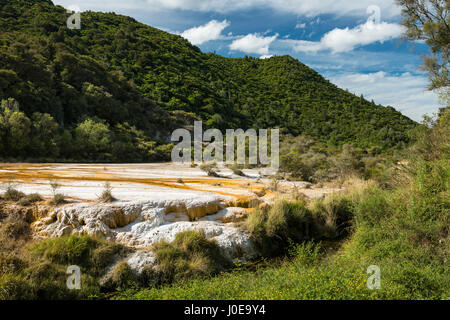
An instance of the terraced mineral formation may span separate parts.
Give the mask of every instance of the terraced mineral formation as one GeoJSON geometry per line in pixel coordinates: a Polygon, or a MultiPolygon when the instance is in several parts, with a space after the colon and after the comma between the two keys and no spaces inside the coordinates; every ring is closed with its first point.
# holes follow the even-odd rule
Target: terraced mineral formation
{"type": "MultiPolygon", "coordinates": [[[[5,185],[14,182],[16,188],[26,193],[36,192],[47,198],[51,198],[52,192],[48,181],[58,181],[59,187],[58,192],[64,194],[70,203],[55,207],[48,203],[39,206],[34,218],[33,229],[36,237],[58,237],[74,234],[85,234],[117,242],[136,249],[127,259],[130,266],[139,273],[146,267],[155,265],[155,258],[151,250],[153,245],[161,241],[172,241],[178,233],[185,231],[203,231],[208,239],[214,239],[228,258],[246,260],[255,258],[257,253],[248,234],[238,227],[236,223],[243,220],[254,206],[271,202],[282,194],[268,191],[269,180],[260,179],[256,171],[244,170],[246,177],[235,176],[230,170],[223,168],[220,172],[220,177],[209,177],[197,168],[192,168],[188,165],[167,164],[111,165],[21,164],[3,164],[0,173],[0,182],[5,185]],[[113,195],[118,200],[112,203],[99,203],[97,199],[106,180],[113,186],[113,195]]],[[[296,184],[308,197],[320,197],[324,194],[335,190],[313,190],[301,182],[296,184]]],[[[293,182],[281,182],[280,188],[285,187],[288,195],[293,182]]]]}

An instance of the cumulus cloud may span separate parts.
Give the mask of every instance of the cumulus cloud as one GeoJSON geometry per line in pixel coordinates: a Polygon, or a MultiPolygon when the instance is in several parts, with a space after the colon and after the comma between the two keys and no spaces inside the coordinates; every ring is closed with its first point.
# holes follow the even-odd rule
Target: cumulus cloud
{"type": "Polygon", "coordinates": [[[367,8],[371,5],[376,5],[380,7],[384,15],[390,17],[398,15],[400,11],[394,0],[360,0],[358,1],[338,0],[248,0],[244,1],[240,0],[147,0],[147,3],[156,8],[176,9],[197,11],[204,12],[218,12],[222,13],[255,8],[266,8],[282,12],[286,12],[309,16],[314,16],[322,14],[353,15],[364,15],[367,8]]]}
{"type": "Polygon", "coordinates": [[[259,57],[261,58],[259,59],[268,59],[274,56],[272,55],[263,55],[259,57]]]}
{"type": "Polygon", "coordinates": [[[184,31],[181,35],[182,36],[190,41],[194,45],[200,45],[208,41],[220,39],[222,31],[231,24],[226,20],[220,22],[216,20],[213,20],[202,26],[192,28],[184,31]]]}
{"type": "Polygon", "coordinates": [[[428,78],[424,75],[415,75],[408,72],[396,75],[389,74],[383,71],[365,74],[363,73],[344,73],[329,76],[331,82],[358,95],[363,94],[366,99],[373,99],[376,103],[384,105],[390,105],[412,119],[417,121],[421,121],[424,114],[433,115],[441,106],[437,94],[426,90],[428,83],[428,78]]]}
{"type": "Polygon", "coordinates": [[[239,39],[233,41],[230,46],[229,46],[231,50],[235,50],[247,53],[251,53],[263,55],[269,55],[269,48],[270,44],[276,40],[279,34],[269,37],[265,37],[259,34],[255,33],[256,34],[249,34],[239,39]]]}
{"type": "MultiPolygon", "coordinates": [[[[342,0],[244,0],[149,0],[108,0],[106,6],[104,0],[77,0],[76,3],[83,9],[104,11],[128,9],[159,12],[158,11],[172,9],[187,10],[201,12],[214,12],[225,13],[258,8],[268,9],[311,17],[323,14],[333,14],[343,16],[364,16],[367,7],[371,5],[375,5],[379,6],[384,17],[391,18],[400,14],[400,8],[395,4],[395,0],[360,0],[356,1],[342,0]]],[[[53,0],[54,3],[67,7],[75,2],[72,0],[53,0]]]]}
{"type": "Polygon", "coordinates": [[[368,45],[374,43],[388,41],[400,37],[404,31],[404,27],[398,24],[384,22],[378,23],[370,20],[365,23],[358,26],[352,29],[348,28],[342,29],[337,28],[325,34],[319,42],[299,40],[288,40],[292,45],[294,50],[298,52],[315,52],[325,50],[330,50],[334,53],[345,52],[351,51],[360,46],[368,45]]]}

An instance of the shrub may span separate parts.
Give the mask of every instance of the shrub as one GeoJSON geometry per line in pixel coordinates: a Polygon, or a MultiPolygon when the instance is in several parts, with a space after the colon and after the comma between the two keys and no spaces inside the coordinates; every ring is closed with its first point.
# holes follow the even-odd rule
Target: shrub
{"type": "Polygon", "coordinates": [[[25,195],[24,193],[19,191],[13,187],[14,186],[9,185],[6,190],[3,196],[3,199],[9,201],[18,201],[25,197],[25,195]]]}
{"type": "Polygon", "coordinates": [[[61,205],[65,203],[66,203],[65,197],[63,194],[57,193],[57,191],[60,187],[59,183],[57,181],[51,180],[49,182],[53,195],[53,197],[51,203],[54,205],[61,205]]]}
{"type": "Polygon", "coordinates": [[[86,299],[100,296],[101,294],[98,277],[103,274],[107,266],[126,251],[122,246],[84,236],[73,236],[51,239],[46,239],[30,245],[24,245],[6,255],[0,254],[0,299],[8,298],[19,299],[86,299]],[[67,275],[66,270],[69,265],[78,265],[82,268],[81,290],[68,290],[66,286],[67,275]]]}
{"type": "Polygon", "coordinates": [[[99,275],[115,259],[117,255],[122,255],[127,251],[120,245],[100,240],[85,235],[81,236],[71,235],[66,237],[46,239],[34,244],[30,248],[31,252],[36,255],[44,258],[55,264],[68,265],[76,265],[89,269],[92,274],[99,275]]]}
{"type": "Polygon", "coordinates": [[[97,245],[97,241],[87,236],[83,236],[79,237],[72,234],[71,236],[58,238],[51,238],[40,241],[32,246],[32,251],[54,263],[68,265],[72,264],[76,265],[85,266],[91,252],[97,245]]]}
{"type": "Polygon", "coordinates": [[[353,209],[351,200],[346,195],[336,194],[332,194],[325,198],[313,201],[310,207],[314,215],[318,218],[320,227],[323,234],[326,234],[328,238],[333,238],[339,236],[345,236],[350,233],[351,221],[353,218],[353,209]]]}
{"type": "Polygon", "coordinates": [[[284,200],[276,202],[270,209],[257,209],[250,214],[246,222],[246,227],[251,233],[254,241],[264,256],[278,256],[284,254],[287,250],[290,243],[299,243],[306,240],[317,239],[321,237],[318,231],[316,222],[310,210],[306,207],[306,203],[302,201],[290,202],[284,200]]]}
{"type": "Polygon", "coordinates": [[[116,201],[116,200],[112,194],[112,188],[109,182],[105,182],[103,191],[99,198],[99,201],[106,203],[108,203],[116,201]]]}
{"type": "Polygon", "coordinates": [[[17,274],[7,273],[0,273],[0,300],[21,300],[34,299],[35,297],[31,291],[29,282],[24,279],[24,278],[17,274]]]}
{"type": "Polygon", "coordinates": [[[300,264],[304,266],[312,266],[318,264],[323,257],[324,256],[322,248],[320,244],[316,244],[312,242],[305,243],[294,245],[289,249],[290,256],[295,257],[294,264],[300,264]]]}
{"type": "Polygon", "coordinates": [[[135,274],[129,265],[126,261],[122,261],[114,267],[114,270],[112,271],[111,280],[113,286],[120,290],[126,289],[135,286],[139,280],[137,274],[135,274]]]}
{"type": "Polygon", "coordinates": [[[273,177],[271,181],[269,186],[269,190],[276,192],[279,190],[279,179],[277,177],[273,177]]]}
{"type": "Polygon", "coordinates": [[[246,176],[241,169],[241,166],[237,164],[233,164],[233,165],[227,167],[236,175],[245,177],[246,176]]]}
{"type": "Polygon", "coordinates": [[[388,193],[375,186],[371,186],[366,189],[357,195],[354,207],[355,218],[355,222],[357,226],[366,225],[373,226],[371,227],[379,226],[380,221],[391,214],[391,209],[388,202],[388,193]]]}
{"type": "Polygon", "coordinates": [[[4,247],[14,247],[15,243],[19,240],[26,240],[30,238],[31,234],[30,222],[30,217],[20,212],[13,212],[6,218],[0,226],[0,244],[4,247]]]}
{"type": "Polygon", "coordinates": [[[211,162],[209,163],[204,163],[200,165],[200,169],[208,174],[208,176],[217,177],[219,176],[217,172],[217,163],[215,162],[211,162]]]}
{"type": "Polygon", "coordinates": [[[298,186],[296,185],[294,185],[292,190],[292,194],[291,196],[293,200],[298,201],[306,201],[307,197],[306,198],[305,194],[304,194],[300,192],[298,186]]]}
{"type": "Polygon", "coordinates": [[[230,265],[230,263],[222,254],[221,250],[215,241],[207,239],[204,232],[187,231],[187,232],[178,233],[172,243],[162,242],[155,245],[154,250],[157,259],[158,267],[162,282],[169,282],[190,279],[196,277],[204,277],[216,274],[230,265]]]}
{"type": "Polygon", "coordinates": [[[19,201],[18,204],[22,206],[28,206],[34,203],[42,201],[43,199],[39,194],[35,193],[34,193],[26,196],[19,201]]]}
{"type": "Polygon", "coordinates": [[[62,194],[55,194],[52,199],[51,203],[54,205],[61,205],[67,203],[67,202],[64,195],[62,194]]]}
{"type": "Polygon", "coordinates": [[[7,239],[17,240],[21,238],[28,237],[31,235],[31,231],[30,226],[26,221],[21,220],[17,220],[15,221],[7,221],[1,228],[2,238],[3,236],[6,240],[7,239]]]}

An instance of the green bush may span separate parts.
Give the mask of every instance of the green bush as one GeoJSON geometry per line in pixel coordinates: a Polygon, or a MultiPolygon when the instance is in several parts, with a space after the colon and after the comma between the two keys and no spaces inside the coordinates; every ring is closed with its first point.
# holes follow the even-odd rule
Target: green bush
{"type": "Polygon", "coordinates": [[[196,277],[204,277],[216,274],[228,267],[230,263],[223,255],[220,249],[215,241],[207,239],[203,232],[188,231],[177,234],[173,243],[162,242],[155,245],[154,250],[158,264],[157,268],[160,274],[162,282],[170,282],[189,279],[196,277]]]}
{"type": "Polygon", "coordinates": [[[116,200],[112,194],[112,188],[109,182],[107,182],[104,184],[104,188],[98,200],[105,203],[110,203],[116,201],[116,200]]]}
{"type": "Polygon", "coordinates": [[[347,195],[337,194],[332,194],[323,199],[315,200],[311,203],[310,208],[314,216],[318,219],[320,227],[327,238],[334,238],[340,236],[345,236],[350,233],[351,223],[354,216],[353,209],[354,211],[352,200],[347,195]]]}
{"type": "Polygon", "coordinates": [[[25,195],[24,193],[19,191],[13,187],[12,186],[8,186],[3,196],[3,199],[7,201],[18,201],[25,197],[25,195]]]}
{"type": "Polygon", "coordinates": [[[315,219],[311,211],[306,207],[306,203],[301,201],[293,202],[283,200],[275,203],[272,207],[267,210],[257,209],[249,215],[246,221],[246,227],[250,232],[255,243],[262,254],[269,257],[281,255],[285,253],[290,243],[299,243],[303,241],[322,238],[315,219]]]}
{"type": "Polygon", "coordinates": [[[14,243],[18,240],[25,240],[31,237],[30,221],[26,221],[28,217],[24,216],[20,213],[11,213],[0,225],[0,243],[3,247],[10,246],[14,247],[14,243]]]}
{"type": "Polygon", "coordinates": [[[21,276],[17,274],[11,273],[0,273],[0,300],[31,300],[36,297],[30,289],[30,283],[21,276]]]}
{"type": "Polygon", "coordinates": [[[65,237],[44,239],[40,242],[33,245],[32,247],[32,251],[41,256],[56,264],[75,265],[86,266],[92,251],[97,247],[98,243],[97,241],[87,236],[78,236],[73,235],[65,237]]]}
{"type": "Polygon", "coordinates": [[[34,244],[30,247],[31,251],[36,255],[44,258],[53,263],[63,265],[76,265],[87,268],[94,274],[100,274],[113,260],[116,255],[124,253],[125,249],[120,245],[100,240],[87,236],[70,235],[65,237],[46,239],[34,244]]]}

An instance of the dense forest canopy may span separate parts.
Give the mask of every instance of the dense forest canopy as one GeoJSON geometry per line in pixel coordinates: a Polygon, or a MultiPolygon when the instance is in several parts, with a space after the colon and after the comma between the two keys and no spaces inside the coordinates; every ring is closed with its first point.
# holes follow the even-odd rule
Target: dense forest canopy
{"type": "Polygon", "coordinates": [[[342,145],[350,143],[362,148],[376,147],[382,150],[405,145],[409,141],[406,132],[417,124],[391,107],[383,107],[339,88],[305,65],[289,56],[279,56],[268,59],[244,58],[227,58],[201,51],[183,38],[140,23],[132,18],[110,13],[82,12],[81,30],[68,29],[66,25],[67,10],[48,1],[14,0],[0,0],[0,97],[2,104],[0,111],[0,158],[41,158],[104,161],[148,161],[165,160],[170,152],[169,139],[171,130],[183,126],[192,125],[194,119],[202,119],[206,126],[222,129],[231,128],[281,128],[284,134],[310,136],[329,145],[342,145]]]}

